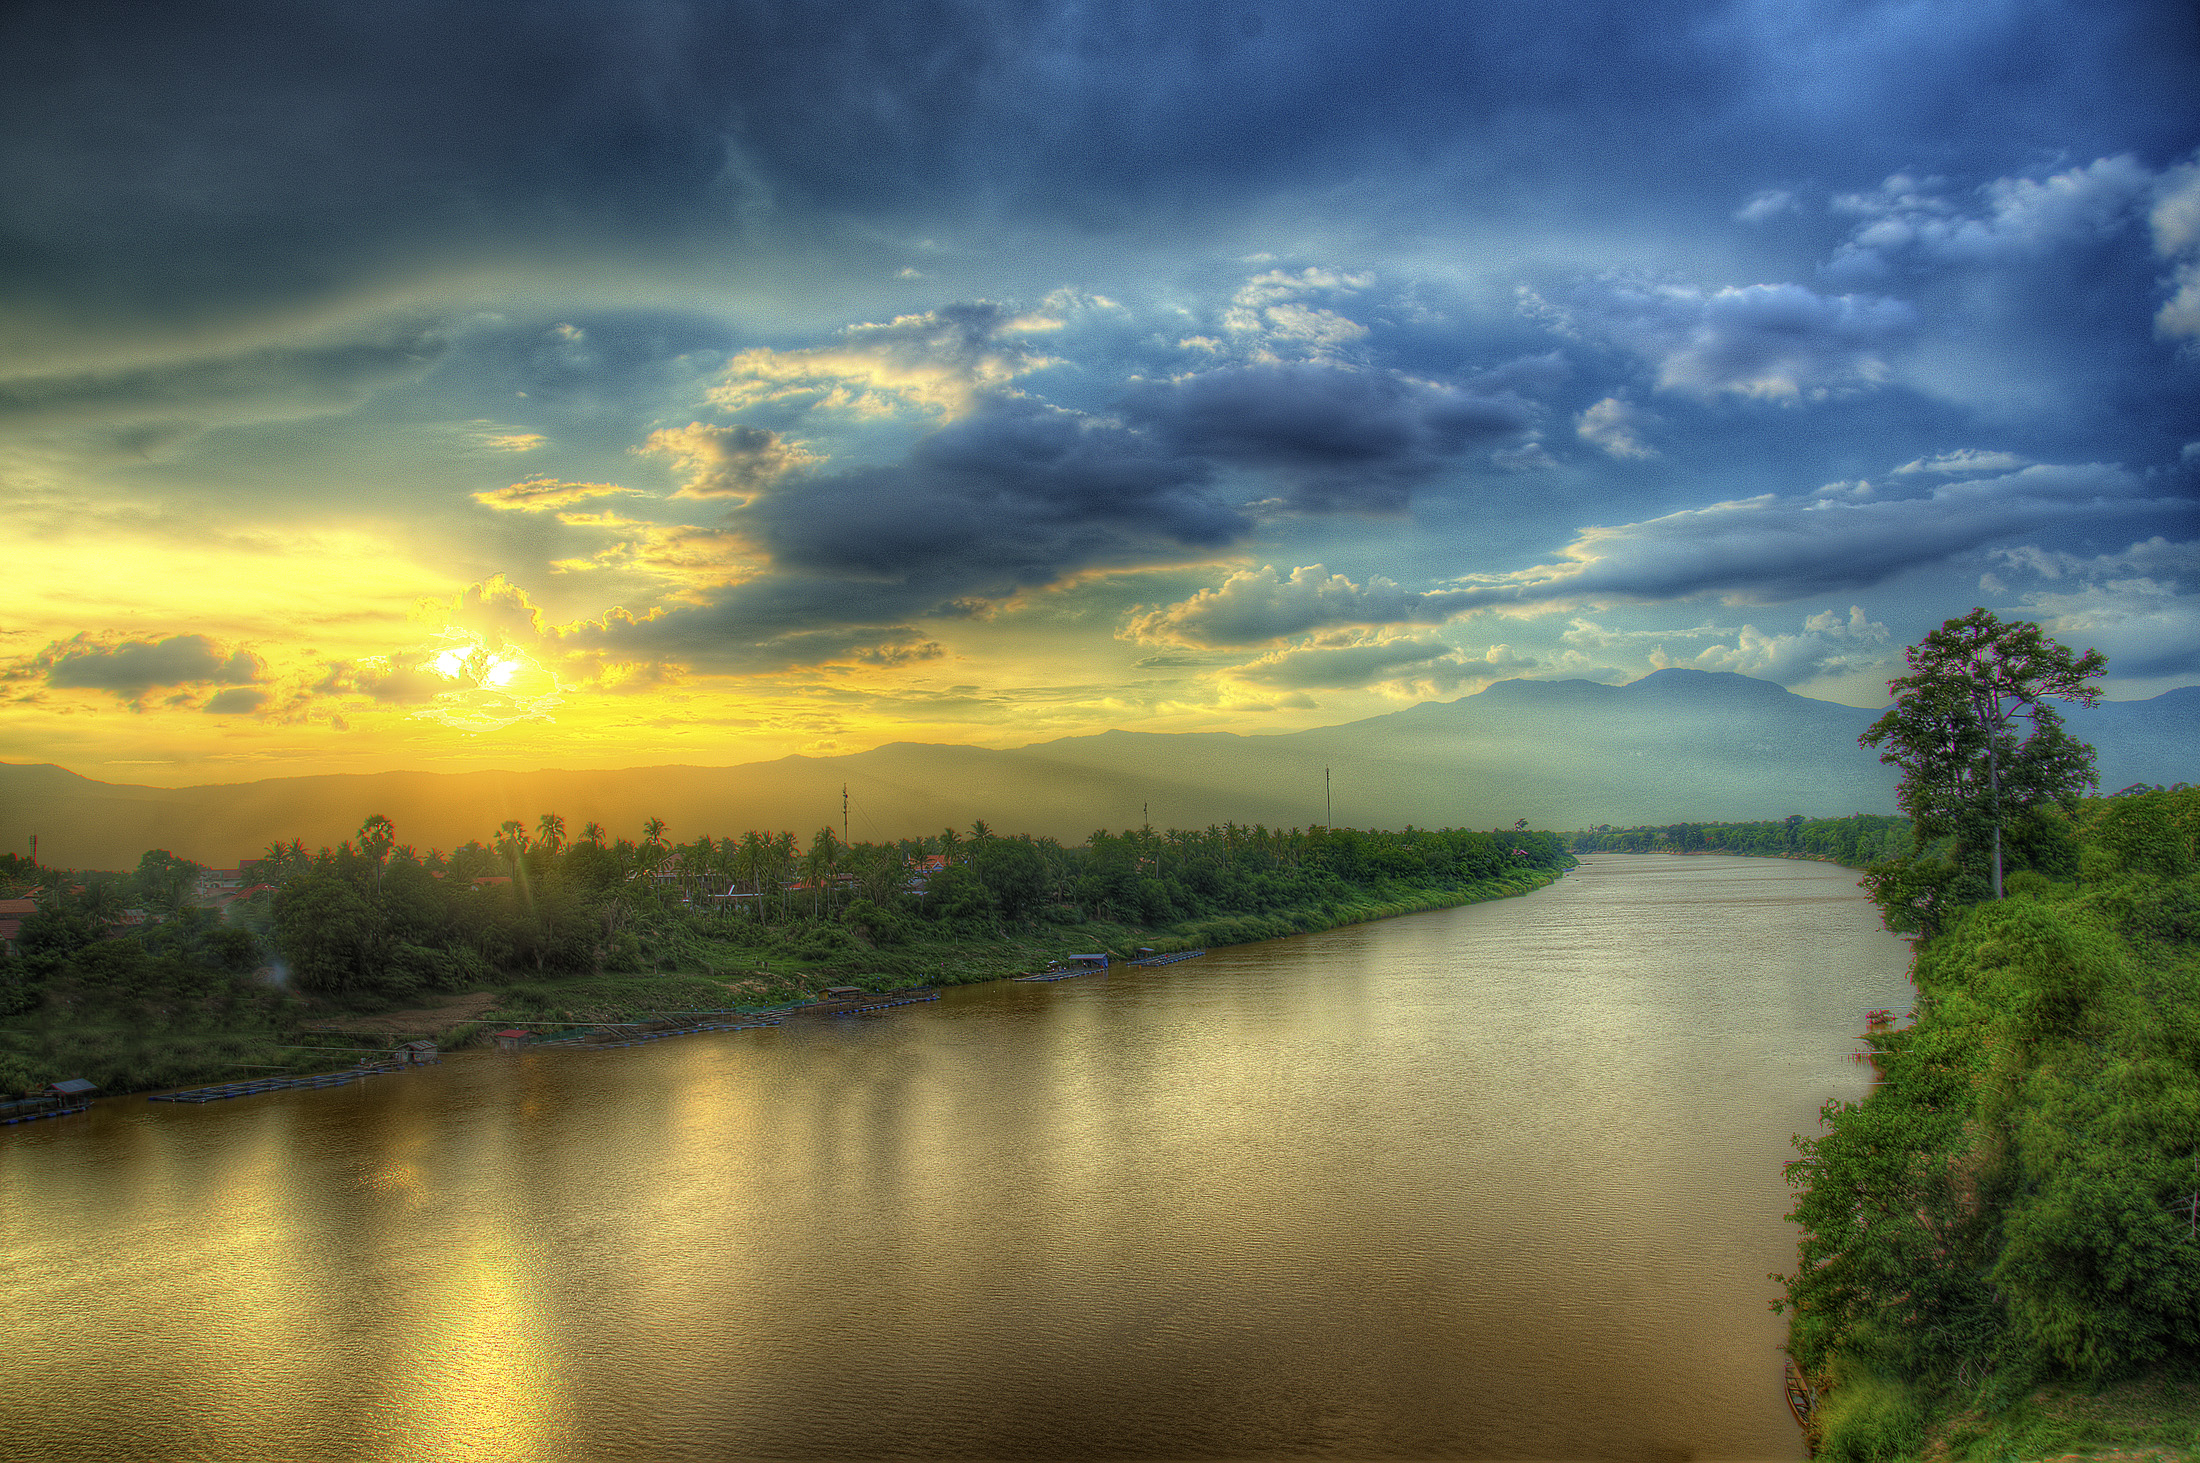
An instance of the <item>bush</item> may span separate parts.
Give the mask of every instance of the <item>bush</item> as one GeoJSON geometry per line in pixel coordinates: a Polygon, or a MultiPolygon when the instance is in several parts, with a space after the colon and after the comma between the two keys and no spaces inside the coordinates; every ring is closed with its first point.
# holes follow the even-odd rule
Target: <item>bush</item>
{"type": "Polygon", "coordinates": [[[1816,1457],[1844,1463],[1888,1463],[1914,1455],[1924,1439],[1925,1411],[1920,1396],[1906,1384],[1856,1365],[1840,1370],[1829,1393],[1822,1399],[1817,1418],[1822,1433],[1816,1457]]]}

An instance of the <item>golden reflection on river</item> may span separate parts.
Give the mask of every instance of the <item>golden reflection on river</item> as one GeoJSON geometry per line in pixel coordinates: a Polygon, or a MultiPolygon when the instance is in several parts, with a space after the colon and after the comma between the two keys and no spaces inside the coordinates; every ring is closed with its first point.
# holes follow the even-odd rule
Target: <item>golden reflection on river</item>
{"type": "Polygon", "coordinates": [[[1800,1439],[1781,1402],[1771,1273],[1793,1262],[1781,1164],[1826,1097],[1859,1095],[1865,1075],[1847,1059],[1867,1007],[1908,1005],[1904,946],[1882,931],[1848,870],[1772,860],[1600,856],[1541,893],[1076,981],[955,988],[938,1005],[614,1050],[455,1054],[440,1069],[194,1108],[125,1099],[0,1135],[0,1459],[315,1459],[1416,1457],[1585,1459],[1800,1458],[1800,1439]]]}

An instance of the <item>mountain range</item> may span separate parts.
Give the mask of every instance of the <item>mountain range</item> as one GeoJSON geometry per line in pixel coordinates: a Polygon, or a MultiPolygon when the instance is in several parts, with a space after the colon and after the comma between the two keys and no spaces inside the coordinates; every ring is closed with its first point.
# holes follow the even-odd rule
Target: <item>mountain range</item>
{"type": "MultiPolygon", "coordinates": [[[[982,819],[996,830],[1081,840],[1096,828],[1224,824],[1507,827],[1520,817],[1546,829],[1893,812],[1897,773],[1856,742],[1880,712],[1800,697],[1775,684],[1731,673],[1667,669],[1621,687],[1581,681],[1500,681],[1475,694],[1336,726],[1280,735],[1108,732],[1006,749],[898,742],[848,756],[787,758],[725,767],[668,766],[586,771],[336,774],[168,789],[97,782],[52,765],[0,764],[0,847],[22,853],[35,832],[42,862],[58,867],[127,868],[154,846],[220,868],[257,854],[276,839],[335,845],[375,812],[392,818],[400,840],[424,851],[492,837],[500,822],[560,813],[573,837],[591,820],[632,839],[648,817],[664,818],[675,841],[761,829],[839,828],[843,785],[849,792],[849,834],[858,842],[911,836],[982,819]]],[[[2184,687],[2147,700],[2067,708],[2068,729],[2096,748],[2102,787],[2200,780],[2200,687],[2184,687]]]]}

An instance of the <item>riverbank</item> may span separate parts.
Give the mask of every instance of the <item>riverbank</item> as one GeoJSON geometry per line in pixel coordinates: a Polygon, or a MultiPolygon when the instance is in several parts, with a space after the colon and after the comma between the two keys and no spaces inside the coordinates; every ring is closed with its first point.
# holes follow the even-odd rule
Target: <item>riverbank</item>
{"type": "MultiPolygon", "coordinates": [[[[1827,1104],[1822,1136],[1797,1142],[1802,1157],[1788,1167],[1801,1239],[1796,1272],[1786,1279],[1787,1349],[1823,1396],[1813,1418],[1821,1456],[1849,1460],[2031,1460],[2114,1446],[2122,1457],[2189,1458],[2200,1452],[2200,1351],[2193,1326],[2200,1248],[2193,1244],[2195,1115],[2200,1107],[2200,937],[2200,807],[2188,793],[2155,793],[2089,801],[2072,827],[2074,880],[2024,868],[2008,875],[2006,900],[1933,906],[1912,966],[1918,1020],[1868,1035],[1881,1079],[1862,1102],[1827,1104]]],[[[1881,897],[1922,884],[1880,879],[1881,897]]],[[[1913,921],[1913,906],[1894,905],[1889,922],[1913,921]]]]}
{"type": "Polygon", "coordinates": [[[1150,927],[1115,921],[882,920],[870,925],[835,917],[767,927],[748,919],[691,917],[664,946],[673,969],[527,977],[478,982],[411,1001],[309,999],[251,976],[197,977],[181,990],[137,975],[109,986],[82,979],[55,983],[44,1001],[0,1026],[0,1088],[19,1089],[66,1077],[87,1077],[109,1096],[340,1066],[414,1038],[433,1039],[446,1050],[482,1043],[502,1024],[521,1021],[591,1022],[640,1020],[693,1011],[763,1011],[811,1002],[828,986],[851,985],[878,992],[917,984],[942,986],[994,981],[1044,968],[1048,961],[1099,950],[1126,961],[1145,948],[1160,953],[1243,944],[1530,893],[1556,880],[1564,871],[1534,866],[1501,878],[1444,885],[1383,882],[1345,896],[1264,911],[1218,915],[1150,927]]]}
{"type": "Polygon", "coordinates": [[[758,1012],[811,1002],[828,986],[851,985],[878,992],[910,985],[953,986],[1011,979],[1073,954],[1105,952],[1121,963],[1148,949],[1158,954],[1239,945],[1532,893],[1556,881],[1565,872],[1535,869],[1510,877],[1448,888],[1397,886],[1368,898],[1327,900],[1305,906],[1147,927],[1095,919],[1071,925],[1034,925],[985,933],[967,928],[942,932],[923,929],[885,947],[860,941],[826,959],[805,958],[797,948],[768,952],[741,968],[710,967],[667,975],[601,975],[518,982],[497,989],[498,1002],[466,1031],[447,1031],[450,1045],[480,1039],[500,1019],[599,1021],[638,1019],[669,1011],[730,1008],[758,1012]]]}

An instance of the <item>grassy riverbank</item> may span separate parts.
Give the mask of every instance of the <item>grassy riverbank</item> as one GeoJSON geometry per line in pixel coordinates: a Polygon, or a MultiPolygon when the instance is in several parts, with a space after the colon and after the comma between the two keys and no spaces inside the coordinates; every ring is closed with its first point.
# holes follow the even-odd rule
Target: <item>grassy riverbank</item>
{"type": "Polygon", "coordinates": [[[1252,942],[1533,892],[1553,881],[1573,861],[1553,848],[1551,860],[1484,879],[1428,881],[1375,878],[1355,886],[1332,882],[1327,897],[1297,905],[1148,924],[1084,917],[1007,921],[996,917],[900,918],[858,906],[831,917],[770,922],[674,911],[652,924],[639,948],[651,969],[512,972],[393,994],[374,989],[316,993],[275,986],[251,971],[210,969],[172,936],[161,950],[137,940],[98,942],[47,975],[30,1000],[17,977],[14,1015],[0,1020],[0,1088],[16,1089],[64,1076],[86,1076],[110,1095],[296,1070],[323,1070],[418,1035],[457,1047],[481,1041],[503,1021],[635,1021],[683,1011],[772,1008],[812,1000],[828,985],[853,985],[873,990],[983,982],[1029,972],[1065,955],[1105,950],[1121,961],[1148,947],[1160,953],[1252,942]]]}
{"type": "Polygon", "coordinates": [[[519,981],[498,989],[498,1004],[480,1019],[625,1020],[670,1011],[731,1007],[759,1010],[812,1000],[827,986],[850,985],[881,991],[913,985],[947,986],[987,982],[1032,972],[1070,954],[1105,951],[1121,962],[1148,948],[1158,953],[1218,948],[1529,893],[1554,881],[1562,871],[1541,869],[1455,887],[1396,886],[1364,895],[1258,914],[1213,917],[1150,927],[1092,919],[1070,927],[1035,925],[990,931],[921,929],[889,948],[853,941],[827,958],[802,952],[800,939],[761,947],[725,940],[712,952],[721,959],[675,976],[595,976],[519,981]]]}

